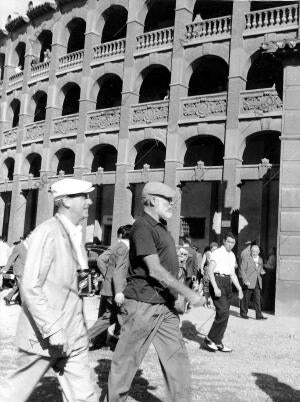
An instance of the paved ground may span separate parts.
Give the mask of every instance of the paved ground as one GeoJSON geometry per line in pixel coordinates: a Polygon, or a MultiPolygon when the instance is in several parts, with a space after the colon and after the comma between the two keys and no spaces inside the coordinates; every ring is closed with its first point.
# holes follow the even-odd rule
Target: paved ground
{"type": "MultiPolygon", "coordinates": [[[[268,315],[268,321],[245,320],[239,319],[237,308],[232,307],[231,315],[225,341],[235,349],[232,354],[210,353],[203,348],[203,337],[208,331],[213,318],[213,310],[202,308],[194,309],[182,317],[182,329],[189,353],[192,366],[192,401],[225,402],[255,401],[300,402],[300,320],[296,318],[281,318],[268,315]]],[[[128,401],[153,402],[165,401],[163,383],[158,361],[154,349],[151,348],[134,380],[128,401]]],[[[15,306],[6,307],[2,302],[3,292],[0,296],[0,379],[4,378],[14,367],[17,352],[15,348],[13,339],[19,308],[15,306]]],[[[29,402],[62,402],[56,380],[51,370],[41,382],[32,396],[29,402]]],[[[105,389],[112,354],[111,350],[101,350],[91,352],[91,362],[98,375],[98,382],[101,389],[105,389]]],[[[88,321],[91,323],[96,316],[98,299],[85,299],[85,308],[88,321]]],[[[251,310],[250,316],[255,316],[251,310]]]]}

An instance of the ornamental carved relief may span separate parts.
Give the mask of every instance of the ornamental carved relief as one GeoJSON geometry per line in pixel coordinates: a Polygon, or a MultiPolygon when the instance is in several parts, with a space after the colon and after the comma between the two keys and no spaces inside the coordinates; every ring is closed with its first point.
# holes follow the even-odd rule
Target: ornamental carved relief
{"type": "Polygon", "coordinates": [[[69,135],[74,134],[72,135],[77,135],[78,125],[78,117],[68,118],[70,119],[63,118],[58,120],[54,122],[54,136],[62,136],[69,135]]]}
{"type": "Polygon", "coordinates": [[[5,133],[3,139],[4,145],[11,145],[16,143],[17,139],[17,130],[10,130],[9,132],[5,133]]]}
{"type": "Polygon", "coordinates": [[[120,109],[119,109],[104,111],[96,113],[90,115],[89,118],[88,130],[93,131],[93,130],[110,128],[111,127],[118,127],[120,124],[120,109]]]}
{"type": "Polygon", "coordinates": [[[225,97],[219,98],[221,97],[212,98],[205,97],[190,101],[186,101],[183,103],[182,118],[205,118],[211,115],[224,114],[226,113],[227,102],[225,97]]]}
{"type": "Polygon", "coordinates": [[[40,125],[36,125],[26,128],[26,135],[25,140],[33,140],[33,141],[44,137],[44,124],[40,125]]]}
{"type": "Polygon", "coordinates": [[[149,104],[144,106],[137,106],[133,109],[132,118],[132,124],[148,124],[167,121],[168,117],[168,103],[164,103],[166,104],[153,105],[149,104]]]}
{"type": "Polygon", "coordinates": [[[282,110],[282,101],[278,95],[276,91],[266,91],[261,94],[258,94],[254,96],[244,96],[242,104],[242,112],[255,111],[259,111],[265,113],[274,111],[278,110],[282,110]]]}

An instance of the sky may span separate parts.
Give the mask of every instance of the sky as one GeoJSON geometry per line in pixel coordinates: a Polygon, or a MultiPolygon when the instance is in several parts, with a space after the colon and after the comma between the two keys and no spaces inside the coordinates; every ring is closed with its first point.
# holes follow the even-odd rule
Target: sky
{"type": "MultiPolygon", "coordinates": [[[[0,0],[0,29],[3,29],[5,26],[8,14],[12,14],[12,19],[18,15],[13,13],[17,13],[22,13],[21,14],[26,12],[28,3],[29,3],[29,0],[0,0]]],[[[46,1],[44,0],[32,0],[34,5],[35,6],[44,2],[46,1]]]]}

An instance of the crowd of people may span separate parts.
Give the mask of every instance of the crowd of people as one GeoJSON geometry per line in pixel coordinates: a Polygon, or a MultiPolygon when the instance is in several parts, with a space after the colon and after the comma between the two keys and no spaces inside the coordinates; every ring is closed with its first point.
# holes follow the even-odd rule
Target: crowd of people
{"type": "Polygon", "coordinates": [[[256,319],[263,320],[261,303],[262,277],[268,270],[275,273],[276,261],[274,249],[265,265],[260,255],[260,249],[253,240],[237,260],[233,252],[236,242],[235,234],[228,232],[224,236],[222,245],[214,242],[202,254],[194,247],[190,235],[181,237],[177,246],[166,225],[167,220],[171,218],[175,191],[165,183],[149,182],[143,188],[141,198],[144,213],[131,225],[120,226],[117,233],[117,242],[97,258],[97,265],[103,278],[98,318],[91,328],[87,328],[83,313],[82,299],[78,292],[78,273],[88,269],[87,255],[82,240],[81,221],[87,218],[89,208],[92,203],[89,195],[93,190],[92,184],[83,180],[65,178],[52,184],[51,191],[57,211],[55,216],[42,223],[25,239],[15,246],[12,253],[4,241],[0,242],[0,252],[2,273],[12,265],[17,279],[16,286],[20,293],[22,306],[17,329],[16,342],[20,352],[17,368],[7,379],[0,389],[0,401],[25,402],[50,366],[56,371],[65,401],[99,401],[95,375],[89,364],[88,353],[90,348],[98,347],[97,338],[113,325],[113,353],[108,381],[106,400],[111,402],[126,400],[133,379],[150,345],[154,344],[160,363],[169,401],[190,401],[190,365],[186,347],[181,334],[179,316],[192,306],[215,307],[215,317],[211,328],[204,341],[205,347],[212,352],[231,352],[231,348],[222,344],[228,322],[230,305],[234,286],[238,292],[241,318],[247,319],[250,299],[253,295],[256,319]]]}

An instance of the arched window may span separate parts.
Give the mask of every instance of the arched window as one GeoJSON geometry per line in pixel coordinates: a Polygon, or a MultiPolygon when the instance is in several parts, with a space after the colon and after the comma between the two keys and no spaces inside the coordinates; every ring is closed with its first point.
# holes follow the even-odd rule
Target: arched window
{"type": "Polygon", "coordinates": [[[13,158],[9,157],[4,161],[4,165],[6,172],[6,178],[11,181],[13,180],[14,168],[15,164],[15,160],[13,158]]]}
{"type": "Polygon", "coordinates": [[[0,53],[0,81],[4,79],[4,73],[5,59],[5,55],[4,53],[0,53]]]}
{"type": "Polygon", "coordinates": [[[72,174],[74,173],[75,155],[73,151],[65,148],[60,150],[56,153],[56,155],[58,159],[57,173],[58,175],[60,171],[64,171],[65,174],[72,174]]]}
{"type": "Polygon", "coordinates": [[[18,99],[14,99],[11,103],[11,107],[13,115],[12,124],[12,126],[13,128],[18,126],[19,124],[20,105],[20,101],[18,99]]]}
{"type": "Polygon", "coordinates": [[[46,112],[47,99],[47,95],[46,93],[42,91],[38,91],[35,95],[34,98],[36,105],[34,115],[34,122],[41,121],[45,120],[46,112]]]}
{"type": "Polygon", "coordinates": [[[228,65],[221,57],[208,55],[200,58],[196,60],[193,64],[193,72],[189,82],[188,96],[192,96],[199,95],[222,92],[227,90],[228,76],[229,70],[228,65]]]}
{"type": "Polygon", "coordinates": [[[175,16],[175,10],[176,4],[175,0],[166,0],[162,1],[156,0],[151,0],[147,3],[149,4],[148,11],[145,21],[144,28],[144,32],[152,31],[174,26],[175,16]]]}
{"type": "Polygon", "coordinates": [[[103,14],[105,21],[104,27],[102,33],[102,37],[101,42],[103,43],[117,40],[126,37],[127,25],[127,11],[124,7],[113,5],[106,10],[103,14]]]}
{"type": "Polygon", "coordinates": [[[142,169],[145,164],[150,165],[150,169],[164,168],[165,164],[165,160],[166,152],[165,146],[159,141],[155,140],[144,140],[136,145],[137,153],[135,160],[135,169],[142,169]]]}
{"type": "Polygon", "coordinates": [[[224,148],[224,144],[218,139],[212,136],[208,135],[200,135],[195,137],[190,138],[187,142],[187,148],[186,153],[184,159],[184,167],[191,167],[196,166],[198,161],[204,162],[205,166],[223,166],[224,148]]]}
{"type": "Polygon", "coordinates": [[[93,151],[94,157],[91,170],[92,172],[96,172],[100,166],[105,171],[115,171],[116,169],[117,157],[117,151],[113,146],[106,144],[104,144],[99,146],[93,151]]]}
{"type": "Polygon", "coordinates": [[[41,157],[39,154],[33,153],[28,156],[27,159],[30,165],[29,170],[29,174],[32,174],[34,178],[35,177],[39,177],[40,176],[41,162],[41,157]]]}
{"type": "Polygon", "coordinates": [[[79,18],[74,18],[69,22],[68,27],[67,25],[70,34],[68,43],[67,48],[67,53],[71,53],[76,51],[79,50],[84,49],[85,39],[86,22],[83,19],[79,18]]]}
{"type": "Polygon", "coordinates": [[[17,54],[17,66],[22,70],[24,69],[25,61],[25,56],[26,44],[23,42],[19,42],[15,49],[17,54]]]}
{"type": "Polygon", "coordinates": [[[152,65],[143,72],[143,81],[140,89],[139,98],[139,103],[150,102],[155,101],[162,100],[167,97],[169,93],[170,75],[170,71],[166,67],[158,65],[152,65]]]}
{"type": "Polygon", "coordinates": [[[280,164],[280,133],[275,131],[264,131],[262,132],[256,133],[250,136],[246,140],[246,147],[243,154],[243,165],[252,164],[257,164],[261,163],[261,160],[265,158],[268,159],[271,164],[280,164]]]}
{"type": "Polygon", "coordinates": [[[51,53],[52,47],[52,32],[48,30],[43,30],[39,36],[38,37],[41,47],[39,59],[40,63],[41,62],[45,61],[45,53],[48,49],[51,53]]]}
{"type": "Polygon", "coordinates": [[[253,62],[248,72],[247,79],[246,89],[248,90],[264,88],[269,88],[273,87],[277,89],[278,93],[282,94],[283,78],[283,65],[278,59],[274,58],[269,54],[263,54],[256,58],[253,62]]]}
{"type": "Polygon", "coordinates": [[[67,115],[74,114],[79,112],[80,87],[76,84],[72,83],[74,84],[70,84],[65,87],[64,92],[65,96],[62,109],[62,116],[67,115]]]}
{"type": "Polygon", "coordinates": [[[100,89],[98,93],[96,105],[96,109],[102,109],[107,108],[116,107],[121,105],[121,101],[122,81],[120,77],[114,74],[107,74],[99,80],[100,89]]]}
{"type": "Polygon", "coordinates": [[[232,9],[233,1],[226,1],[222,0],[220,1],[208,0],[210,1],[197,0],[194,7],[193,14],[193,21],[199,22],[202,20],[217,18],[223,16],[227,16],[232,14],[232,9]]]}

